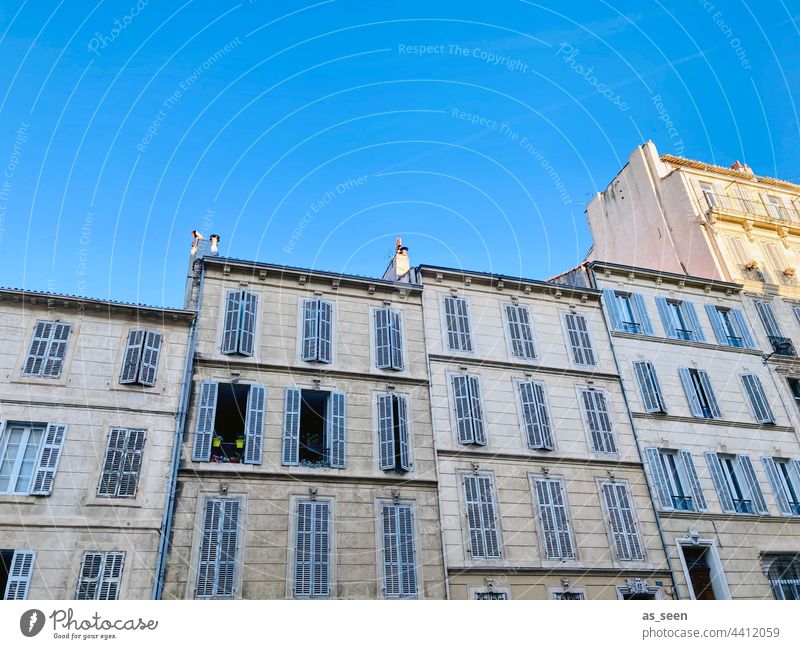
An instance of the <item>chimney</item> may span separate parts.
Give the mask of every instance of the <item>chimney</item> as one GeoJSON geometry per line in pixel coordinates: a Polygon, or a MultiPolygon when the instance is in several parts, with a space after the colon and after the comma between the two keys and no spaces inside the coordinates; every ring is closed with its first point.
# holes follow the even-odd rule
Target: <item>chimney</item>
{"type": "Polygon", "coordinates": [[[384,274],[383,278],[392,281],[410,281],[409,275],[410,267],[410,260],[408,256],[408,247],[402,245],[402,241],[400,237],[396,237],[395,253],[391,261],[384,274]]]}
{"type": "Polygon", "coordinates": [[[218,245],[220,240],[220,236],[216,234],[212,234],[210,237],[210,250],[208,254],[210,256],[218,256],[219,252],[218,245]]]}
{"type": "Polygon", "coordinates": [[[746,174],[752,177],[756,177],[752,170],[748,165],[744,164],[737,160],[729,167],[735,171],[746,174]]]}

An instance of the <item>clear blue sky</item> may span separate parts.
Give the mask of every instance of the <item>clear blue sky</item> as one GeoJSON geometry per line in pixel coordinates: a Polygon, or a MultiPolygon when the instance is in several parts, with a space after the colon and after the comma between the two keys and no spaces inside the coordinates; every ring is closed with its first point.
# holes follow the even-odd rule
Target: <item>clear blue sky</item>
{"type": "Polygon", "coordinates": [[[192,229],[221,234],[223,255],[368,275],[381,275],[398,235],[411,247],[412,263],[431,263],[544,279],[579,262],[591,243],[584,215],[586,199],[607,185],[634,147],[651,138],[661,150],[726,165],[739,158],[759,173],[799,182],[800,14],[797,4],[778,1],[477,2],[344,0],[292,2],[66,2],[1,0],[0,7],[0,279],[2,285],[169,305],[180,305],[192,229]]]}

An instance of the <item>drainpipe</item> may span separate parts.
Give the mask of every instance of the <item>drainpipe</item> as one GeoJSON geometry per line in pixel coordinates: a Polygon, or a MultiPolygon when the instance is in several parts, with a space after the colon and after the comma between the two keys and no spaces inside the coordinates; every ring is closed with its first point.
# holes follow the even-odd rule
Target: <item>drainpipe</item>
{"type": "MultiPolygon", "coordinates": [[[[665,555],[668,570],[673,581],[673,591],[675,600],[681,600],[679,589],[669,552],[669,548],[665,538],[660,516],[656,506],[653,489],[644,466],[645,462],[629,400],[622,378],[621,368],[611,333],[611,329],[604,310],[601,305],[600,310],[603,318],[606,332],[614,360],[628,417],[645,480],[652,511],[656,521],[659,535],[665,555]]],[[[590,269],[592,283],[596,289],[597,285],[594,270],[590,269]]]]}
{"type": "Polygon", "coordinates": [[[160,530],[160,535],[155,577],[152,592],[152,600],[160,600],[163,593],[170,534],[172,530],[177,481],[183,442],[183,438],[193,373],[193,364],[196,346],[204,281],[204,263],[199,263],[199,283],[195,317],[190,327],[178,410],[176,414],[176,423],[169,476],[165,507],[160,530]]]}

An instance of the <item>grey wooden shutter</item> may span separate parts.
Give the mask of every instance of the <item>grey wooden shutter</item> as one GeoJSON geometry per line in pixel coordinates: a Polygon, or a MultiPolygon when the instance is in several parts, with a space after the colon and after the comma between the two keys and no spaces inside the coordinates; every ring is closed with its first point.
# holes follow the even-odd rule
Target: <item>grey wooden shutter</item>
{"type": "Polygon", "coordinates": [[[383,532],[384,586],[385,597],[400,598],[416,597],[417,591],[416,566],[413,527],[412,510],[409,505],[399,504],[384,504],[382,508],[383,532]]]}
{"type": "Polygon", "coordinates": [[[393,395],[389,393],[377,395],[378,424],[379,444],[379,465],[381,470],[389,470],[395,468],[396,461],[395,438],[394,434],[393,395]]]}
{"type": "Polygon", "coordinates": [[[444,296],[445,323],[448,339],[448,346],[450,350],[456,351],[460,349],[460,339],[456,311],[456,298],[449,296],[444,296]]]}
{"type": "Polygon", "coordinates": [[[468,475],[464,477],[465,491],[465,499],[470,539],[470,551],[473,559],[500,558],[500,552],[494,501],[490,477],[481,475],[468,475]]]}
{"type": "Polygon", "coordinates": [[[692,493],[696,511],[707,511],[707,504],[691,454],[689,450],[681,449],[678,455],[685,474],[688,480],[691,493],[692,493]]]}
{"type": "Polygon", "coordinates": [[[50,495],[62,452],[67,429],[66,424],[48,423],[40,447],[35,471],[30,491],[30,495],[50,495]]]}
{"type": "Polygon", "coordinates": [[[328,424],[330,457],[330,466],[333,468],[345,468],[346,464],[346,401],[345,392],[334,391],[330,393],[328,424]]]}
{"type": "Polygon", "coordinates": [[[238,349],[239,353],[248,356],[253,356],[255,345],[255,335],[258,304],[258,297],[256,293],[244,290],[241,294],[240,302],[241,320],[239,330],[238,349]]]}
{"type": "Polygon", "coordinates": [[[779,473],[774,460],[772,457],[761,457],[762,461],[774,494],[778,508],[782,515],[794,515],[788,499],[784,485],[783,479],[779,473]]]}
{"type": "Polygon", "coordinates": [[[691,373],[689,368],[681,367],[679,370],[680,377],[687,397],[692,415],[696,417],[704,417],[704,415],[700,399],[692,379],[691,373]]]}
{"type": "Polygon", "coordinates": [[[142,429],[128,429],[124,456],[120,471],[117,494],[120,498],[133,498],[136,496],[141,470],[143,453],[146,436],[146,431],[142,429]]]}
{"type": "Polygon", "coordinates": [[[203,524],[198,557],[198,566],[195,590],[195,598],[211,598],[215,596],[217,586],[219,535],[220,522],[222,517],[222,499],[206,498],[204,508],[203,524]]]}
{"type": "Polygon", "coordinates": [[[452,380],[453,382],[453,388],[456,420],[459,442],[463,444],[470,444],[475,442],[475,437],[472,423],[471,408],[468,379],[467,375],[455,375],[452,380]]]}
{"type": "Polygon", "coordinates": [[[297,509],[294,584],[294,592],[296,597],[309,597],[312,593],[312,567],[313,523],[314,501],[299,501],[297,509]]]}
{"type": "Polygon", "coordinates": [[[691,325],[692,329],[693,339],[700,342],[705,342],[705,336],[695,309],[694,305],[691,301],[685,300],[681,305],[687,320],[691,325]]]}
{"type": "Polygon", "coordinates": [[[320,300],[318,313],[319,327],[318,360],[324,363],[332,363],[333,330],[333,305],[329,302],[320,300]]]}
{"type": "Polygon", "coordinates": [[[635,517],[626,485],[619,483],[603,483],[603,491],[605,502],[609,516],[611,531],[618,560],[629,560],[637,561],[645,559],[643,548],[636,524],[635,517]]]}
{"type": "Polygon", "coordinates": [[[565,319],[568,337],[573,356],[574,363],[580,365],[596,365],[594,354],[588,331],[588,325],[584,315],[576,313],[566,313],[565,319]]]}
{"type": "Polygon", "coordinates": [[[615,290],[609,289],[603,289],[603,301],[605,304],[611,324],[611,328],[616,331],[623,331],[622,322],[622,315],[621,315],[615,290]]]}
{"type": "Polygon", "coordinates": [[[330,535],[329,524],[329,508],[327,502],[315,501],[298,501],[295,565],[295,597],[327,597],[329,593],[329,539],[330,535]]]}
{"type": "Polygon", "coordinates": [[[162,343],[162,334],[155,332],[147,331],[145,336],[142,356],[141,361],[141,368],[139,374],[139,382],[143,385],[152,387],[156,385],[158,367],[161,347],[162,343]]]}
{"type": "Polygon", "coordinates": [[[218,387],[217,381],[202,381],[200,388],[200,393],[192,456],[192,460],[206,462],[210,460],[212,438],[214,434],[218,387]]]}
{"type": "Polygon", "coordinates": [[[736,323],[739,334],[743,341],[743,343],[746,348],[753,349],[757,348],[757,347],[747,325],[743,312],[737,308],[733,308],[731,312],[736,323]]]}
{"type": "Polygon", "coordinates": [[[129,384],[137,382],[140,368],[142,349],[146,332],[143,330],[131,330],[128,334],[124,358],[121,370],[120,379],[120,384],[129,384]]]}
{"type": "Polygon", "coordinates": [[[35,559],[35,552],[31,550],[16,550],[13,555],[8,575],[4,596],[3,600],[25,600],[27,597],[35,559]]]}
{"type": "Polygon", "coordinates": [[[774,423],[774,417],[764,392],[763,387],[759,378],[752,374],[743,374],[741,377],[742,383],[751,405],[756,421],[760,423],[774,423]]]}
{"type": "Polygon", "coordinates": [[[718,455],[713,452],[708,451],[704,453],[714,485],[717,492],[721,507],[723,512],[730,513],[734,512],[733,500],[724,477],[722,467],[718,455]]]}
{"type": "Polygon", "coordinates": [[[106,450],[103,462],[100,479],[98,485],[97,495],[107,497],[115,497],[118,493],[119,482],[122,465],[125,455],[126,443],[128,430],[123,428],[112,427],[109,432],[107,440],[106,450]]]}
{"type": "Polygon", "coordinates": [[[54,323],[40,320],[35,324],[28,352],[25,363],[23,367],[23,375],[33,376],[37,376],[41,374],[47,353],[54,323]]]}
{"type": "Polygon", "coordinates": [[[718,344],[721,345],[729,346],[730,343],[721,318],[716,306],[711,304],[705,304],[705,308],[718,344]]]}
{"type": "Polygon", "coordinates": [[[565,560],[574,558],[574,550],[566,505],[563,493],[563,485],[560,479],[537,479],[535,483],[538,506],[544,541],[544,545],[547,558],[551,560],[565,560]]]}
{"type": "Polygon", "coordinates": [[[397,505],[383,504],[382,509],[383,544],[384,596],[389,597],[401,597],[400,574],[399,541],[398,536],[397,505]]]}
{"type": "Polygon", "coordinates": [[[124,564],[125,552],[105,552],[103,555],[103,563],[99,586],[96,599],[101,600],[117,600],[119,596],[121,580],[124,564]]]}
{"type": "Polygon", "coordinates": [[[236,354],[239,348],[240,330],[241,291],[237,290],[227,291],[221,352],[224,354],[236,354]]]}
{"type": "Polygon", "coordinates": [[[781,329],[774,314],[771,303],[763,301],[755,301],[754,303],[760,319],[767,335],[773,337],[783,337],[781,329]]]}
{"type": "Polygon", "coordinates": [[[410,437],[407,398],[403,395],[396,395],[397,404],[398,420],[397,424],[398,428],[398,436],[400,449],[400,469],[407,471],[411,471],[411,441],[410,437]]]}
{"type": "Polygon", "coordinates": [[[380,369],[388,369],[392,368],[391,319],[391,309],[377,309],[374,313],[376,349],[376,366],[380,369]]]}
{"type": "Polygon", "coordinates": [[[674,339],[678,337],[676,329],[675,322],[666,299],[658,295],[655,300],[664,329],[666,337],[674,339]]]}
{"type": "Polygon", "coordinates": [[[645,451],[656,494],[661,508],[665,510],[673,510],[673,505],[670,484],[667,477],[659,449],[652,447],[648,447],[645,451]]]}
{"type": "Polygon", "coordinates": [[[59,322],[55,322],[52,327],[51,336],[45,361],[42,372],[42,376],[50,378],[58,378],[61,373],[67,349],[67,345],[71,330],[71,325],[59,322]]]}
{"type": "Polygon", "coordinates": [[[473,351],[471,328],[470,325],[469,306],[466,298],[454,298],[456,309],[456,318],[458,325],[459,336],[460,340],[459,349],[462,351],[473,351]]]}
{"type": "Polygon", "coordinates": [[[587,389],[582,391],[584,409],[594,452],[615,453],[616,449],[612,426],[605,397],[601,391],[587,389]]]}
{"type": "Polygon", "coordinates": [[[267,392],[265,386],[253,384],[249,388],[247,407],[247,412],[245,420],[245,444],[244,463],[253,464],[261,464],[263,453],[263,439],[267,392]]]}
{"type": "Polygon", "coordinates": [[[240,513],[240,500],[227,498],[229,499],[222,499],[221,508],[217,562],[217,576],[214,597],[229,598],[235,594],[238,538],[240,513]]]}
{"type": "Polygon", "coordinates": [[[552,434],[549,414],[547,408],[544,385],[538,382],[526,381],[518,383],[518,391],[529,448],[544,448],[552,450],[553,446],[552,434]]]}
{"type": "Polygon", "coordinates": [[[282,464],[286,466],[297,466],[299,462],[300,408],[301,410],[301,390],[297,388],[287,388],[285,392],[285,403],[284,424],[282,446],[282,464]]]}
{"type": "Polygon", "coordinates": [[[314,502],[313,547],[314,551],[313,564],[313,595],[326,598],[329,594],[330,550],[329,507],[327,502],[314,502]]]}
{"type": "Polygon", "coordinates": [[[631,294],[631,298],[638,316],[643,333],[647,335],[652,335],[654,333],[651,320],[647,311],[642,295],[637,293],[631,294]]]}
{"type": "Polygon", "coordinates": [[[707,372],[703,370],[699,370],[698,375],[706,397],[712,417],[717,419],[722,418],[722,414],[715,396],[713,388],[710,381],[710,378],[707,372]]]}
{"type": "Polygon", "coordinates": [[[470,398],[470,406],[472,425],[474,436],[474,443],[480,445],[485,445],[487,444],[484,422],[479,379],[475,376],[468,376],[468,383],[470,398]]]}
{"type": "Polygon", "coordinates": [[[649,413],[665,413],[666,409],[654,366],[648,361],[637,361],[633,363],[635,373],[643,401],[644,410],[649,413]]]}
{"type": "Polygon", "coordinates": [[[75,599],[78,600],[93,600],[97,599],[104,558],[102,552],[85,552],[83,558],[80,570],[75,599]]]}
{"type": "Polygon", "coordinates": [[[529,360],[536,358],[532,330],[528,308],[521,305],[506,305],[505,307],[509,330],[509,334],[512,350],[512,354],[516,357],[529,360]]]}
{"type": "Polygon", "coordinates": [[[740,454],[738,458],[741,468],[749,487],[750,496],[756,513],[761,514],[768,514],[768,509],[759,484],[755,474],[754,468],[748,455],[744,454],[740,454]]]}
{"type": "Polygon", "coordinates": [[[318,320],[319,300],[313,299],[306,299],[303,303],[303,331],[301,347],[302,347],[302,360],[311,362],[318,359],[318,320]]]}
{"type": "Polygon", "coordinates": [[[404,370],[403,336],[402,319],[400,312],[390,311],[391,354],[391,368],[400,371],[404,370]]]}
{"type": "Polygon", "coordinates": [[[417,592],[416,562],[413,523],[413,513],[411,505],[397,505],[398,525],[398,537],[400,573],[400,585],[401,595],[405,597],[415,597],[417,592]]]}

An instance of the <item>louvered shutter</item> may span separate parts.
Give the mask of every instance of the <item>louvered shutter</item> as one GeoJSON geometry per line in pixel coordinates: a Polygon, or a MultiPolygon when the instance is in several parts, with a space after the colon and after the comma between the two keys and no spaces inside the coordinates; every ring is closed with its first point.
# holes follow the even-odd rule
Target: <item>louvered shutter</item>
{"type": "Polygon", "coordinates": [[[382,508],[384,559],[384,587],[386,597],[396,598],[401,597],[407,598],[416,596],[417,590],[416,565],[414,543],[412,510],[409,505],[393,504],[384,504],[382,508]]]}
{"type": "Polygon", "coordinates": [[[709,304],[704,305],[718,344],[721,345],[729,346],[730,342],[718,310],[715,305],[709,304]]]}
{"type": "Polygon", "coordinates": [[[314,502],[314,523],[313,546],[314,553],[313,568],[313,595],[320,597],[327,597],[329,593],[330,551],[329,507],[327,502],[314,502]]]}
{"type": "Polygon", "coordinates": [[[390,369],[392,365],[391,324],[391,311],[388,309],[377,309],[374,314],[375,328],[376,354],[376,366],[380,369],[390,369]]]}
{"type": "Polygon", "coordinates": [[[693,496],[693,500],[696,511],[707,511],[707,504],[690,451],[684,449],[679,451],[678,455],[685,474],[688,480],[690,490],[693,496]]]}
{"type": "Polygon", "coordinates": [[[742,268],[751,260],[745,248],[742,240],[738,237],[725,237],[725,241],[727,245],[730,254],[736,263],[741,274],[742,268]]]}
{"type": "Polygon", "coordinates": [[[16,550],[13,555],[7,578],[7,581],[3,600],[25,600],[27,597],[35,559],[35,552],[31,550],[16,550]]]}
{"type": "Polygon", "coordinates": [[[84,555],[79,576],[75,599],[78,600],[93,600],[97,599],[103,565],[103,553],[99,552],[86,552],[84,555]]]}
{"type": "Polygon", "coordinates": [[[303,326],[302,349],[302,360],[310,362],[318,359],[318,321],[319,301],[315,299],[308,299],[303,301],[303,326]]]}
{"type": "Polygon", "coordinates": [[[468,377],[464,375],[453,376],[453,386],[456,420],[459,442],[463,444],[470,444],[475,442],[475,437],[472,424],[471,409],[471,404],[469,390],[468,377]]]}
{"type": "Polygon", "coordinates": [[[389,470],[395,468],[395,459],[396,455],[395,446],[393,404],[393,397],[391,393],[377,395],[378,422],[380,470],[389,470]]]}
{"type": "Polygon", "coordinates": [[[235,594],[236,582],[237,551],[240,513],[240,501],[236,499],[223,499],[221,509],[217,563],[217,573],[215,597],[228,598],[235,594]]]}
{"type": "Polygon", "coordinates": [[[105,552],[103,558],[103,564],[99,587],[97,591],[97,600],[117,600],[119,596],[121,580],[124,564],[125,552],[105,552]]]}
{"type": "Polygon", "coordinates": [[[474,436],[474,443],[480,445],[487,445],[484,423],[479,379],[475,376],[468,376],[468,383],[470,398],[470,406],[472,425],[474,436]]]}
{"type": "Polygon", "coordinates": [[[659,449],[651,447],[645,449],[645,451],[655,490],[661,508],[665,510],[673,510],[673,505],[670,484],[667,477],[659,449]]]}
{"type": "Polygon", "coordinates": [[[553,444],[549,414],[547,408],[545,393],[543,384],[536,382],[526,381],[518,383],[518,390],[528,442],[530,448],[542,448],[553,449],[553,444]]]}
{"type": "Polygon", "coordinates": [[[772,457],[762,457],[762,461],[773,491],[778,508],[782,515],[792,515],[793,513],[788,500],[783,479],[779,473],[774,460],[772,457]]]}
{"type": "Polygon", "coordinates": [[[383,537],[384,591],[385,597],[400,597],[401,593],[400,578],[400,567],[399,548],[397,510],[397,506],[384,504],[382,508],[383,537]]]}
{"type": "Polygon", "coordinates": [[[400,463],[400,469],[407,471],[411,471],[410,441],[408,416],[407,399],[404,395],[396,395],[398,421],[397,421],[400,463]]]}
{"type": "Polygon", "coordinates": [[[618,560],[632,561],[644,560],[644,554],[627,488],[624,484],[614,483],[604,483],[603,488],[604,497],[609,517],[612,536],[618,560]]]}
{"type": "Polygon", "coordinates": [[[742,383],[753,410],[756,421],[760,423],[774,423],[774,417],[764,392],[763,387],[759,378],[752,374],[745,374],[741,376],[742,383]]]}
{"type": "Polygon", "coordinates": [[[241,321],[239,333],[239,338],[238,351],[242,354],[248,356],[253,356],[255,345],[255,337],[258,303],[258,298],[257,294],[249,291],[242,291],[240,304],[241,314],[241,321]]]}
{"type": "Polygon", "coordinates": [[[713,452],[704,452],[706,458],[714,485],[717,492],[722,510],[727,513],[732,513],[734,510],[733,500],[724,477],[722,467],[718,455],[713,452]]]}
{"type": "Polygon", "coordinates": [[[400,371],[404,370],[403,338],[402,318],[400,313],[394,311],[390,311],[391,355],[391,368],[400,371]]]}
{"type": "Polygon", "coordinates": [[[212,438],[214,434],[218,387],[217,381],[203,381],[201,385],[192,457],[193,461],[206,462],[210,460],[212,438]]]}
{"type": "Polygon", "coordinates": [[[297,508],[297,524],[296,534],[294,592],[296,597],[308,597],[312,595],[312,567],[313,527],[314,501],[299,501],[297,508]]]}
{"type": "Polygon", "coordinates": [[[106,450],[97,492],[98,496],[111,497],[117,497],[122,466],[125,457],[127,436],[128,430],[124,428],[117,428],[115,427],[110,429],[108,436],[106,450]]]}
{"type": "Polygon", "coordinates": [[[616,447],[611,422],[608,411],[605,396],[602,392],[595,390],[583,390],[582,395],[584,410],[592,442],[593,450],[600,453],[616,453],[616,447]]]}
{"type": "Polygon", "coordinates": [[[676,329],[675,322],[666,299],[658,295],[655,300],[664,329],[666,337],[674,339],[678,337],[676,329]]]}
{"type": "Polygon", "coordinates": [[[239,348],[240,330],[241,291],[237,290],[232,290],[227,292],[226,301],[221,353],[225,354],[236,354],[239,348]]]}
{"type": "Polygon", "coordinates": [[[195,598],[213,598],[217,591],[218,569],[218,551],[220,542],[219,535],[220,523],[222,516],[222,499],[206,498],[204,509],[203,524],[199,550],[197,578],[195,592],[195,598]]]}
{"type": "Polygon", "coordinates": [[[722,418],[722,414],[718,405],[713,388],[711,384],[709,375],[706,371],[700,370],[698,372],[698,376],[706,397],[712,417],[717,419],[722,418]]]}
{"type": "Polygon", "coordinates": [[[456,351],[460,349],[459,343],[460,339],[458,328],[455,297],[445,296],[444,299],[445,321],[448,339],[448,346],[450,350],[456,351]]]}
{"type": "Polygon", "coordinates": [[[612,329],[616,331],[623,331],[622,322],[623,318],[620,312],[617,296],[615,291],[611,289],[603,289],[603,298],[610,320],[612,329]]]}
{"type": "Polygon", "coordinates": [[[643,333],[647,335],[652,335],[654,333],[651,320],[647,311],[642,295],[634,292],[631,296],[635,309],[636,310],[643,333]]]}
{"type": "Polygon", "coordinates": [[[731,312],[736,323],[739,334],[742,339],[743,343],[746,348],[753,349],[757,348],[757,347],[747,325],[743,312],[737,308],[733,308],[731,312]]]}
{"type": "Polygon", "coordinates": [[[744,454],[739,454],[738,459],[743,473],[747,481],[752,502],[756,513],[761,514],[768,514],[768,509],[759,484],[751,461],[748,455],[744,454]]]}
{"type": "Polygon", "coordinates": [[[336,391],[330,393],[328,424],[328,429],[330,444],[330,466],[333,468],[345,468],[346,464],[346,402],[345,393],[336,391]]]}
{"type": "Polygon", "coordinates": [[[500,558],[499,542],[497,533],[495,507],[489,476],[472,475],[465,477],[465,498],[470,539],[470,551],[473,559],[500,558]]]}
{"type": "Polygon", "coordinates": [[[693,303],[689,300],[682,302],[682,307],[687,317],[687,321],[691,324],[692,329],[693,339],[700,342],[705,342],[705,336],[698,317],[693,303]]]}
{"type": "Polygon", "coordinates": [[[687,397],[692,415],[696,417],[704,417],[702,406],[699,396],[693,382],[690,370],[691,369],[682,367],[679,370],[680,377],[687,397]]]}
{"type": "Polygon", "coordinates": [[[784,337],[773,311],[771,303],[762,301],[754,301],[755,305],[765,331],[768,336],[777,337],[784,337]]]}
{"type": "Polygon", "coordinates": [[[529,311],[527,307],[520,305],[506,305],[505,307],[509,330],[509,334],[512,350],[512,354],[516,357],[528,360],[535,359],[536,356],[529,311]]]}
{"type": "Polygon", "coordinates": [[[566,505],[563,494],[563,486],[561,481],[556,479],[536,479],[536,492],[544,540],[545,553],[549,560],[565,560],[574,558],[574,552],[566,505]]]}
{"type": "Polygon", "coordinates": [[[120,379],[120,384],[129,384],[137,382],[140,368],[142,349],[146,332],[143,330],[130,330],[128,335],[120,379]]]}
{"type": "Polygon", "coordinates": [[[48,423],[40,447],[35,471],[30,491],[30,495],[51,495],[53,484],[58,467],[65,439],[67,428],[65,424],[48,423]]]}
{"type": "Polygon", "coordinates": [[[245,421],[245,446],[244,463],[253,464],[261,464],[263,453],[263,437],[267,392],[265,386],[253,384],[249,388],[247,410],[245,421]]]}
{"type": "Polygon", "coordinates": [[[23,375],[37,376],[41,374],[47,353],[54,323],[45,321],[37,321],[34,328],[29,349],[23,369],[23,375]]]}
{"type": "Polygon", "coordinates": [[[47,356],[43,367],[42,376],[50,378],[58,378],[61,373],[67,349],[67,345],[71,330],[71,325],[58,322],[53,323],[53,324],[47,356]]]}
{"type": "Polygon", "coordinates": [[[161,347],[162,343],[162,334],[156,332],[148,331],[145,337],[142,357],[141,362],[141,369],[139,375],[139,382],[143,385],[152,387],[156,385],[158,367],[161,347]]]}
{"type": "Polygon", "coordinates": [[[282,446],[282,464],[286,466],[295,466],[299,464],[299,446],[300,424],[301,390],[297,388],[287,388],[285,392],[285,405],[284,424],[282,446]]]}
{"type": "Polygon", "coordinates": [[[565,318],[569,341],[572,351],[574,363],[580,365],[595,365],[594,353],[589,336],[587,322],[585,318],[582,314],[572,313],[566,313],[565,318]]]}
{"type": "Polygon", "coordinates": [[[326,363],[331,363],[332,359],[333,331],[333,305],[329,302],[320,300],[318,313],[319,323],[318,361],[326,363]]]}
{"type": "Polygon", "coordinates": [[[134,498],[136,495],[141,469],[143,452],[146,436],[146,431],[142,429],[128,429],[124,457],[121,467],[117,496],[125,498],[134,498]]]}
{"type": "Polygon", "coordinates": [[[660,387],[653,365],[647,361],[637,361],[633,363],[635,373],[642,397],[644,410],[649,413],[662,413],[666,412],[660,387]]]}
{"type": "Polygon", "coordinates": [[[473,351],[469,312],[469,306],[467,300],[463,298],[455,298],[457,319],[460,342],[458,347],[462,351],[473,351]]]}
{"type": "Polygon", "coordinates": [[[327,597],[329,593],[329,539],[330,535],[329,524],[329,508],[327,503],[316,501],[300,501],[298,505],[297,524],[297,543],[295,561],[295,596],[300,597],[327,597]]]}

